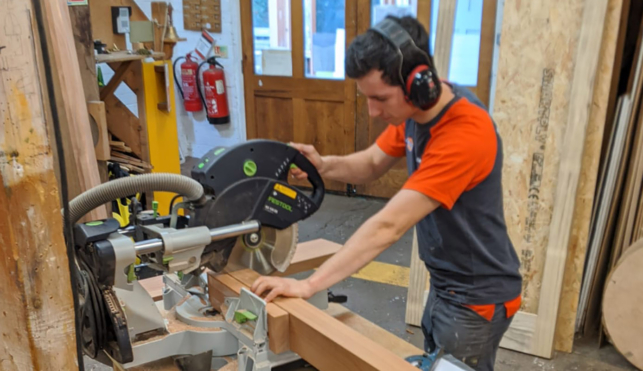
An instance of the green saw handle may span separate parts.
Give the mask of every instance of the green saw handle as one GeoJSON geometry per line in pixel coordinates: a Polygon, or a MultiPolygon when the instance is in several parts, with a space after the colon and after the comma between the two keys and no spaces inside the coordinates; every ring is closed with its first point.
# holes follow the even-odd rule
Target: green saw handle
{"type": "Polygon", "coordinates": [[[322,178],[315,166],[303,155],[297,151],[293,159],[292,163],[307,174],[308,180],[314,188],[310,197],[315,204],[318,208],[320,207],[324,198],[325,192],[325,186],[322,178]]]}

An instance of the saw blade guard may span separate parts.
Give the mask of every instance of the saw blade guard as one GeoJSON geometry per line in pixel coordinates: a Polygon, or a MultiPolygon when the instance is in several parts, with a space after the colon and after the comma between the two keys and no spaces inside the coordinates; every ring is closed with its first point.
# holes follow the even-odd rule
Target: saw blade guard
{"type": "Polygon", "coordinates": [[[206,247],[204,254],[208,256],[208,267],[215,271],[244,269],[249,268],[266,275],[275,271],[284,272],[290,264],[298,241],[298,222],[307,218],[319,209],[324,198],[325,190],[323,179],[312,163],[294,148],[284,143],[268,140],[253,140],[228,148],[215,148],[205,155],[192,171],[192,177],[202,184],[209,201],[195,212],[194,225],[202,225],[212,228],[253,220],[261,222],[260,232],[214,242],[206,247]],[[312,189],[310,195],[287,183],[289,170],[294,165],[307,173],[312,189]]]}
{"type": "Polygon", "coordinates": [[[313,164],[295,148],[278,141],[259,139],[255,139],[230,147],[219,147],[215,148],[202,157],[200,162],[192,169],[191,177],[201,183],[208,194],[219,195],[227,188],[242,180],[255,177],[267,178],[287,183],[287,177],[291,167],[295,166],[307,173],[309,182],[312,188],[312,192],[308,197],[315,208],[315,212],[321,205],[325,194],[325,187],[323,179],[313,164]]]}

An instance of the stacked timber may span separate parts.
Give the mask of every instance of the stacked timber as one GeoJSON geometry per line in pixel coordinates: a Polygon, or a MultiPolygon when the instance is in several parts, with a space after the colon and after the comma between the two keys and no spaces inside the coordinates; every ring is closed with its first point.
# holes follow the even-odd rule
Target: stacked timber
{"type": "Polygon", "coordinates": [[[152,165],[137,158],[134,155],[131,148],[121,141],[112,141],[110,143],[110,162],[118,163],[121,167],[127,169],[131,173],[136,173],[141,174],[150,172],[153,168],[152,165]]]}
{"type": "MultiPolygon", "coordinates": [[[[643,343],[643,331],[638,332],[638,343],[631,337],[633,326],[624,326],[617,318],[624,318],[621,312],[629,313],[641,307],[641,297],[634,294],[626,295],[625,290],[633,288],[616,279],[626,274],[631,282],[643,282],[643,270],[632,269],[631,259],[640,259],[643,234],[643,38],[640,31],[643,27],[643,7],[632,2],[629,19],[622,20],[623,30],[619,38],[621,74],[615,76],[614,85],[623,87],[613,91],[614,108],[608,118],[612,128],[606,134],[591,221],[587,255],[577,317],[576,330],[586,336],[599,334],[599,345],[605,342],[605,334],[622,351],[623,347],[617,343],[623,339],[632,344],[643,343]],[[609,306],[609,301],[619,296],[618,308],[609,306]],[[618,309],[620,314],[615,316],[613,309],[618,309]],[[628,49],[635,52],[629,54],[628,49]]],[[[633,353],[629,351],[621,352],[631,361],[633,353]]],[[[640,363],[643,352],[636,355],[640,363]]]]}

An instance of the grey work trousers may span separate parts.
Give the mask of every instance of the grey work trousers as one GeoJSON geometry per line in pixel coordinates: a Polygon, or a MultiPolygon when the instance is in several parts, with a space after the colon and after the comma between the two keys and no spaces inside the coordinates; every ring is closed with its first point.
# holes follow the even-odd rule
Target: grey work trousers
{"type": "Polygon", "coordinates": [[[504,334],[509,327],[513,318],[506,318],[506,310],[503,304],[497,305],[492,320],[488,321],[473,310],[458,303],[447,300],[436,295],[435,290],[432,289],[428,297],[422,321],[422,328],[425,338],[425,352],[433,352],[436,346],[458,359],[477,371],[494,371],[494,365],[499,344],[504,334]]]}

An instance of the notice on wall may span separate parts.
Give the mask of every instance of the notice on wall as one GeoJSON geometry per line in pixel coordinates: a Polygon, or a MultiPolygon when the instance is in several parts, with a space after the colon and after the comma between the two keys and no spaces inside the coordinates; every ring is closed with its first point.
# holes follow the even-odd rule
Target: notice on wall
{"type": "Polygon", "coordinates": [[[215,33],[221,33],[221,9],[220,0],[183,0],[184,29],[188,30],[199,31],[206,30],[215,33]]]}
{"type": "Polygon", "coordinates": [[[88,0],[67,0],[67,5],[70,6],[87,5],[88,5],[88,0]]]}

